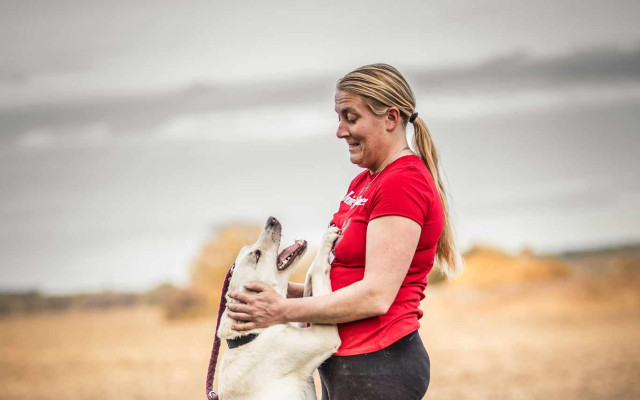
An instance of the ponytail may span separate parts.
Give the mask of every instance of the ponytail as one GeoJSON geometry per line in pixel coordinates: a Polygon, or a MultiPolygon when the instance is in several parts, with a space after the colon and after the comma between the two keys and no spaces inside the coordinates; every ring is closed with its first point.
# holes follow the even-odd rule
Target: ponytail
{"type": "Polygon", "coordinates": [[[439,172],[439,160],[438,153],[427,127],[423,120],[418,116],[413,123],[414,127],[414,138],[413,143],[426,167],[430,171],[439,194],[443,208],[445,221],[443,231],[438,241],[435,262],[435,266],[445,275],[449,278],[454,278],[462,273],[464,265],[455,244],[455,238],[450,216],[448,201],[443,181],[439,172]]]}

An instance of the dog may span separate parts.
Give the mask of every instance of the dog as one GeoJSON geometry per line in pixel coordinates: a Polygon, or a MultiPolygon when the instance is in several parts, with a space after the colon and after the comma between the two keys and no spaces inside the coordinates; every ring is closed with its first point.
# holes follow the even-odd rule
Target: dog
{"type": "MultiPolygon", "coordinates": [[[[281,324],[240,333],[231,329],[231,324],[237,322],[228,318],[226,309],[222,315],[217,335],[229,344],[229,349],[223,354],[220,365],[220,374],[218,387],[220,400],[231,400],[316,399],[315,385],[312,375],[315,369],[338,349],[341,343],[336,324],[281,324]]],[[[281,223],[276,219],[270,216],[256,243],[244,247],[239,253],[235,262],[235,267],[228,290],[245,291],[243,285],[252,281],[257,281],[274,288],[281,296],[286,297],[289,278],[294,266],[303,257],[307,247],[306,241],[298,240],[278,254],[281,238],[281,223]]],[[[337,227],[329,227],[323,237],[321,245],[312,264],[307,273],[305,281],[304,295],[319,295],[331,293],[329,255],[340,233],[337,227]]],[[[228,303],[236,301],[226,295],[228,303]]]]}

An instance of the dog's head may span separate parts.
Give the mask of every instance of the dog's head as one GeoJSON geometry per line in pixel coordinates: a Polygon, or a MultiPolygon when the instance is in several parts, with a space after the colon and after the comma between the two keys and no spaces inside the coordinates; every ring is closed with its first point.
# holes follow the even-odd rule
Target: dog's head
{"type": "Polygon", "coordinates": [[[237,257],[234,270],[229,289],[244,291],[243,285],[252,281],[256,281],[270,286],[286,297],[287,285],[293,268],[306,252],[307,242],[303,240],[296,240],[295,243],[278,252],[280,245],[282,228],[280,223],[275,217],[269,217],[256,243],[242,248],[237,257]]]}

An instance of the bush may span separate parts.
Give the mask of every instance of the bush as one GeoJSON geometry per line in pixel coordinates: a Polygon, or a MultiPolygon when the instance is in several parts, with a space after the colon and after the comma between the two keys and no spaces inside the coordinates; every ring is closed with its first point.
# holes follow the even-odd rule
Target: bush
{"type": "Polygon", "coordinates": [[[205,315],[209,308],[206,300],[206,296],[192,288],[177,288],[168,293],[166,298],[163,299],[162,307],[165,318],[171,320],[205,315]]]}

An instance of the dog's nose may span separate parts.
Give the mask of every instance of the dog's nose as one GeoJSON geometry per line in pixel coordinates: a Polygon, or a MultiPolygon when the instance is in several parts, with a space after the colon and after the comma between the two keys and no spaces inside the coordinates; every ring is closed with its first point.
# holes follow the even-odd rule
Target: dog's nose
{"type": "Polygon", "coordinates": [[[279,221],[275,218],[276,217],[270,216],[267,221],[267,226],[269,227],[273,227],[279,224],[279,221]]]}

